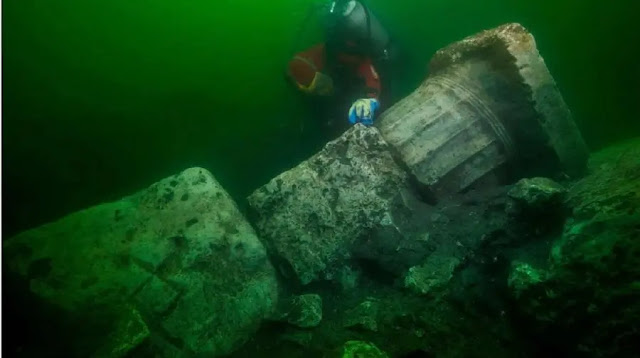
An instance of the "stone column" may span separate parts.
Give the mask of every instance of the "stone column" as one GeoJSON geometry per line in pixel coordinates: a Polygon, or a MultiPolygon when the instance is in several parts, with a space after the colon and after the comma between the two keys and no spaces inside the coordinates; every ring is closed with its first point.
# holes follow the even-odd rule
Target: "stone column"
{"type": "Polygon", "coordinates": [[[438,51],[430,62],[430,75],[417,90],[382,114],[376,124],[386,141],[396,148],[405,162],[419,181],[437,190],[452,191],[464,190],[486,176],[496,176],[498,180],[507,180],[531,174],[550,175],[562,172],[568,175],[580,175],[586,167],[588,150],[557,87],[536,47],[534,37],[518,24],[508,24],[472,36],[438,51]]]}

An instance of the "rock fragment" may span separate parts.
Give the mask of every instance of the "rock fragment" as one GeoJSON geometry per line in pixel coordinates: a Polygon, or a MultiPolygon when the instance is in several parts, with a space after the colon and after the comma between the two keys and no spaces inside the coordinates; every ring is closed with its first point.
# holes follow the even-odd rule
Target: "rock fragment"
{"type": "Polygon", "coordinates": [[[245,341],[272,310],[277,300],[277,284],[274,270],[267,259],[266,250],[229,196],[207,170],[199,168],[193,168],[160,181],[144,190],[115,202],[98,205],[72,214],[57,221],[22,233],[6,241],[4,245],[4,256],[8,269],[28,280],[33,293],[72,317],[77,317],[78,326],[70,327],[96,339],[94,347],[84,346],[78,356],[105,354],[109,356],[120,356],[151,338],[158,349],[183,354],[216,356],[229,353],[245,341]]]}
{"type": "Polygon", "coordinates": [[[287,322],[301,328],[309,328],[318,326],[322,320],[322,298],[316,294],[305,294],[303,295],[297,296],[292,299],[290,304],[289,311],[286,315],[287,322]]]}
{"type": "Polygon", "coordinates": [[[513,265],[509,283],[513,296],[517,298],[518,310],[529,320],[523,323],[529,327],[538,345],[558,348],[558,343],[565,354],[590,357],[635,356],[640,335],[637,329],[637,323],[640,318],[640,225],[640,186],[640,160],[636,154],[640,152],[640,141],[636,140],[631,142],[612,147],[595,154],[591,160],[591,173],[569,189],[568,197],[574,208],[573,216],[566,222],[561,238],[553,243],[546,270],[536,270],[524,264],[513,265]],[[561,336],[564,340],[560,343],[555,339],[561,336]],[[571,336],[563,336],[562,332],[569,332],[571,336]]]}
{"type": "Polygon", "coordinates": [[[429,294],[440,288],[444,287],[449,281],[453,277],[453,273],[460,263],[456,257],[431,255],[422,265],[411,267],[404,278],[404,286],[410,290],[418,294],[429,294]]]}
{"type": "Polygon", "coordinates": [[[507,205],[507,212],[512,215],[538,215],[546,213],[551,215],[558,214],[562,212],[567,191],[564,187],[552,180],[547,178],[536,177],[523,179],[517,182],[508,193],[510,200],[507,205]]]}
{"type": "Polygon", "coordinates": [[[414,195],[409,176],[395,161],[389,147],[375,128],[369,128],[358,124],[337,139],[327,144],[323,150],[296,167],[278,176],[249,196],[248,201],[257,214],[255,224],[259,233],[276,259],[277,265],[286,276],[298,279],[303,285],[318,280],[328,280],[339,279],[347,268],[354,244],[367,245],[367,240],[406,242],[414,243],[402,223],[412,218],[411,205],[419,205],[414,195]]]}
{"type": "Polygon", "coordinates": [[[380,312],[380,302],[374,299],[369,299],[362,302],[352,309],[346,312],[344,320],[343,327],[350,328],[355,328],[362,329],[374,332],[378,332],[378,316],[380,312]]]}

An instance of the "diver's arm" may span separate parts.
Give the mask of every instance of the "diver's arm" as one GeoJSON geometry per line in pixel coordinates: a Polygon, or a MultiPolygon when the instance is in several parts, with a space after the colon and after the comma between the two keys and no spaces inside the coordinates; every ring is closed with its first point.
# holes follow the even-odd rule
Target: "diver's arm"
{"type": "Polygon", "coordinates": [[[325,44],[318,44],[305,51],[298,53],[290,61],[288,67],[288,77],[294,82],[298,89],[308,94],[324,96],[332,94],[333,90],[333,82],[331,78],[322,72],[325,66],[325,44]]]}
{"type": "Polygon", "coordinates": [[[378,99],[381,91],[381,84],[379,76],[377,72],[370,59],[366,59],[360,63],[357,70],[359,75],[364,81],[364,85],[365,87],[363,93],[368,98],[373,98],[378,99]]]}

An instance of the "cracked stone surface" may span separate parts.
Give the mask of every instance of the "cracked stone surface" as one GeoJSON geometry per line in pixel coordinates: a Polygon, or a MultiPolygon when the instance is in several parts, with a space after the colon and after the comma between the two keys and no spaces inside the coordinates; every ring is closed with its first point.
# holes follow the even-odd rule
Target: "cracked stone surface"
{"type": "MultiPolygon", "coordinates": [[[[388,241],[395,245],[392,250],[378,251],[374,257],[369,253],[367,259],[375,260],[392,255],[396,258],[402,258],[403,253],[425,252],[417,247],[422,244],[411,237],[406,223],[412,216],[411,204],[416,201],[407,173],[396,164],[387,144],[375,128],[368,128],[358,124],[337,139],[327,144],[324,149],[298,166],[278,176],[252,194],[247,200],[256,213],[255,223],[257,230],[276,260],[279,269],[288,277],[295,277],[303,284],[325,279],[337,279],[354,253],[354,246],[368,245],[370,248],[388,241]]],[[[419,262],[423,256],[418,256],[406,261],[419,262]]]]}
{"type": "MultiPolygon", "coordinates": [[[[29,280],[32,292],[60,309],[80,317],[96,317],[96,312],[106,312],[94,325],[108,331],[95,334],[110,333],[109,342],[127,342],[127,337],[114,337],[122,327],[141,327],[140,332],[131,335],[137,338],[128,350],[144,345],[149,339],[141,339],[143,335],[174,355],[204,354],[214,356],[228,353],[245,341],[272,310],[278,297],[275,272],[267,259],[266,250],[229,196],[207,170],[199,168],[191,168],[177,175],[164,179],[133,195],[114,202],[98,205],[72,214],[57,221],[22,233],[6,241],[4,256],[9,269],[29,280]],[[131,325],[131,311],[139,313],[139,324],[131,325]]],[[[112,356],[125,355],[127,350],[120,343],[117,350],[93,347],[101,352],[118,351],[112,356]]]]}

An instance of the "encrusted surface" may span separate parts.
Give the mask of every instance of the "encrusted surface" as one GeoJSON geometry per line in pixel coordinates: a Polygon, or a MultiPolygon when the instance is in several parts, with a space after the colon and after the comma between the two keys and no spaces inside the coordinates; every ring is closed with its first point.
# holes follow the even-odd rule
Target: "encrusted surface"
{"type": "Polygon", "coordinates": [[[320,152],[298,166],[280,175],[252,194],[248,200],[257,213],[257,230],[276,256],[283,260],[281,268],[285,270],[288,265],[303,284],[319,279],[331,279],[339,270],[344,260],[349,258],[352,243],[376,227],[394,227],[393,211],[397,211],[394,207],[408,186],[408,176],[394,161],[387,145],[376,129],[356,125],[341,137],[330,143],[320,152]]]}
{"type": "MultiPolygon", "coordinates": [[[[221,354],[229,352],[245,340],[271,310],[276,300],[275,272],[267,259],[265,249],[232,200],[207,170],[193,168],[161,181],[134,195],[115,202],[99,205],[70,215],[58,221],[20,234],[8,240],[4,247],[5,261],[10,269],[30,280],[32,292],[66,311],[80,315],[98,311],[113,312],[113,316],[106,317],[104,325],[123,326],[111,321],[122,315],[126,323],[132,308],[139,313],[154,339],[186,354],[221,354]]],[[[111,337],[111,341],[124,341],[128,337],[111,337]]],[[[101,336],[109,332],[95,332],[101,336]]]]}

